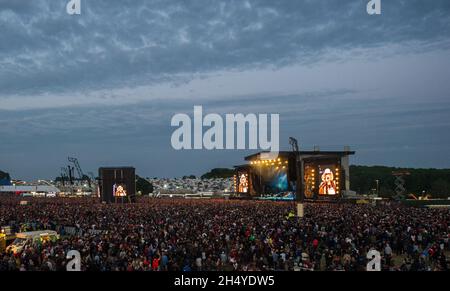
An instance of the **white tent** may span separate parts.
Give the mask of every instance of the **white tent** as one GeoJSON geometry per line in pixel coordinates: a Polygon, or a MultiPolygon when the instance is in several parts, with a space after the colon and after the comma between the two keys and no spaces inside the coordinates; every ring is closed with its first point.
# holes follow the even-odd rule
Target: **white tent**
{"type": "Polygon", "coordinates": [[[0,193],[4,192],[2,193],[9,192],[7,193],[16,192],[21,192],[30,193],[34,192],[39,193],[59,193],[60,191],[57,187],[53,186],[43,185],[35,185],[25,186],[19,185],[21,186],[0,186],[0,193]]]}

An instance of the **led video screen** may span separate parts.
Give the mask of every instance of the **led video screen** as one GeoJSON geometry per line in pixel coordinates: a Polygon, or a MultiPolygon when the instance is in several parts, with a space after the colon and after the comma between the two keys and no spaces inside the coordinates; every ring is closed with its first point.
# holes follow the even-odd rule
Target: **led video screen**
{"type": "Polygon", "coordinates": [[[272,181],[270,181],[269,185],[271,192],[277,193],[282,192],[288,191],[289,186],[288,181],[288,177],[286,171],[282,170],[280,170],[274,173],[272,181]]]}
{"type": "Polygon", "coordinates": [[[305,164],[304,169],[304,190],[305,198],[310,199],[314,199],[320,197],[336,197],[340,195],[340,167],[338,162],[327,161],[325,162],[310,162],[305,164]]]}
{"type": "Polygon", "coordinates": [[[99,188],[101,196],[101,201],[113,203],[118,202],[132,201],[135,199],[136,183],[135,169],[131,167],[104,167],[99,169],[99,188]]]}
{"type": "Polygon", "coordinates": [[[127,196],[126,185],[124,184],[114,184],[113,187],[113,193],[114,197],[125,197],[127,196]]]}
{"type": "Polygon", "coordinates": [[[318,168],[319,179],[320,179],[318,188],[318,192],[319,196],[333,196],[339,194],[339,168],[335,165],[319,165],[318,168]]]}
{"type": "Polygon", "coordinates": [[[239,173],[238,180],[238,192],[241,193],[248,193],[249,191],[249,183],[248,174],[246,173],[239,173]]]}

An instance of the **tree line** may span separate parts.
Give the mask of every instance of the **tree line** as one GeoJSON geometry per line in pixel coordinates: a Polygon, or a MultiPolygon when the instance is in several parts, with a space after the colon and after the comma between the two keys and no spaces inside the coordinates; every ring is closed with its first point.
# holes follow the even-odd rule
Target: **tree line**
{"type": "Polygon", "coordinates": [[[360,194],[369,194],[377,191],[377,179],[379,182],[379,194],[383,197],[392,197],[395,193],[395,177],[392,172],[403,171],[408,172],[409,175],[404,176],[406,195],[411,193],[416,195],[429,194],[434,198],[446,198],[450,196],[450,169],[427,169],[405,168],[400,168],[381,166],[360,166],[352,165],[350,168],[350,188],[360,194]]]}
{"type": "MultiPolygon", "coordinates": [[[[423,193],[431,195],[434,198],[446,198],[450,196],[450,169],[427,169],[405,168],[400,168],[381,166],[364,166],[352,165],[350,168],[350,186],[351,190],[355,191],[359,194],[374,194],[378,192],[381,197],[391,197],[395,195],[395,177],[392,172],[404,171],[410,174],[404,177],[405,183],[406,194],[414,194],[419,197],[423,193]],[[377,184],[376,180],[378,180],[378,190],[377,184]]],[[[216,168],[201,176],[203,178],[225,178],[232,177],[235,173],[234,169],[220,168],[216,168]]]]}

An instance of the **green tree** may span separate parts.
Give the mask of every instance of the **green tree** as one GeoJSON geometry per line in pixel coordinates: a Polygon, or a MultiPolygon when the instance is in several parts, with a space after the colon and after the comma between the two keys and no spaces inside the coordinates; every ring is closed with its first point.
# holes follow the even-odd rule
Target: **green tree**
{"type": "Polygon", "coordinates": [[[151,183],[147,180],[136,175],[136,191],[142,193],[142,195],[148,195],[153,192],[154,189],[152,183],[151,183]]]}
{"type": "Polygon", "coordinates": [[[224,168],[215,168],[201,176],[202,179],[221,178],[229,178],[234,176],[235,171],[234,169],[224,168]]]}
{"type": "Polygon", "coordinates": [[[365,194],[370,193],[372,189],[376,188],[376,184],[375,180],[379,180],[380,197],[392,197],[395,193],[395,177],[393,176],[393,172],[400,171],[405,171],[410,173],[410,175],[404,177],[405,183],[406,193],[420,194],[424,191],[433,195],[433,197],[446,197],[450,192],[450,169],[426,169],[404,168],[399,168],[380,166],[360,166],[352,165],[350,168],[350,183],[351,189],[361,194],[365,194]]]}
{"type": "Polygon", "coordinates": [[[4,180],[10,180],[10,176],[9,173],[1,171],[0,172],[0,180],[6,179],[4,180]]]}
{"type": "Polygon", "coordinates": [[[445,198],[449,196],[450,185],[450,183],[443,179],[439,179],[434,181],[431,183],[431,193],[434,198],[445,198]]]}

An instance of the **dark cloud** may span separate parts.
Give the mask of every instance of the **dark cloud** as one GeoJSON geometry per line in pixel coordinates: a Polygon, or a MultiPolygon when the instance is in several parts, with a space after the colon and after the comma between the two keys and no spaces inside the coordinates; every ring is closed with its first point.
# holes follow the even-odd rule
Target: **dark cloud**
{"type": "MultiPolygon", "coordinates": [[[[79,156],[85,169],[93,172],[100,165],[135,165],[144,176],[181,176],[187,174],[201,174],[211,167],[230,167],[243,162],[242,158],[249,151],[174,151],[170,145],[170,136],[173,129],[169,126],[173,108],[169,102],[142,103],[138,106],[110,106],[87,108],[60,108],[56,113],[53,109],[0,112],[0,122],[3,126],[0,159],[7,169],[20,177],[52,177],[65,162],[66,156],[71,155],[79,156]]],[[[281,119],[281,147],[288,150],[287,140],[289,136],[298,136],[304,148],[311,148],[317,144],[323,149],[340,150],[345,145],[350,145],[358,152],[352,162],[370,164],[381,164],[401,166],[447,167],[449,162],[442,158],[442,153],[450,150],[450,137],[445,134],[450,128],[450,121],[447,116],[450,106],[448,101],[431,104],[421,102],[405,103],[400,100],[365,100],[361,102],[352,102],[352,97],[359,92],[347,92],[343,91],[330,98],[316,94],[321,102],[302,96],[273,96],[260,103],[244,108],[239,111],[266,112],[278,107],[281,119]],[[289,104],[280,109],[282,103],[289,104]]],[[[205,108],[209,112],[219,112],[223,107],[236,108],[235,100],[208,103],[205,108]]],[[[188,101],[176,103],[175,110],[192,115],[192,103],[188,101]]]]}
{"type": "Polygon", "coordinates": [[[366,0],[329,1],[204,0],[196,1],[155,0],[151,1],[82,1],[82,16],[68,16],[65,11],[66,0],[37,0],[32,1],[0,1],[0,12],[0,96],[6,94],[36,93],[99,88],[111,88],[128,85],[146,84],[175,79],[178,74],[195,74],[227,69],[241,70],[253,67],[277,67],[294,63],[314,63],[326,57],[325,52],[334,51],[340,52],[356,48],[381,47],[390,43],[417,42],[410,50],[416,49],[422,45],[450,39],[450,2],[446,0],[435,0],[383,1],[383,16],[370,18],[365,11],[366,0]]]}
{"type": "Polygon", "coordinates": [[[229,113],[280,113],[282,147],[286,148],[288,136],[298,136],[306,148],[317,144],[325,148],[337,149],[349,144],[357,150],[356,163],[410,166],[450,167],[441,154],[450,150],[450,139],[446,133],[450,130],[449,105],[450,0],[383,0],[382,16],[368,16],[365,9],[368,0],[248,0],[121,0],[82,0],[82,16],[68,16],[65,11],[67,0],[0,0],[0,169],[12,172],[13,176],[26,178],[53,177],[69,155],[78,156],[86,168],[93,171],[100,165],[135,165],[143,176],[177,176],[202,173],[211,167],[230,166],[240,163],[247,151],[174,151],[170,145],[170,118],[178,112],[192,113],[192,105],[204,105],[206,112],[229,113]]]}

